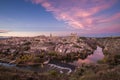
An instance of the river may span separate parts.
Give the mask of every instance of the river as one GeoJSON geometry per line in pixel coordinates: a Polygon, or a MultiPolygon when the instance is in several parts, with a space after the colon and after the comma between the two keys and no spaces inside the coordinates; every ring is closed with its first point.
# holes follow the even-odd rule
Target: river
{"type": "Polygon", "coordinates": [[[64,63],[53,61],[48,64],[44,65],[44,67],[43,68],[39,66],[34,66],[33,68],[33,66],[19,67],[14,64],[4,63],[0,63],[0,65],[2,65],[8,67],[14,67],[18,69],[29,70],[37,72],[44,72],[48,71],[53,70],[59,71],[61,73],[65,73],[69,74],[73,71],[75,70],[75,66],[78,66],[82,63],[96,63],[96,62],[104,57],[102,50],[102,48],[98,47],[97,48],[94,52],[95,53],[89,56],[85,59],[84,60],[80,59],[79,60],[72,63],[72,65],[70,64],[64,63]]]}
{"type": "Polygon", "coordinates": [[[79,60],[74,62],[75,63],[73,64],[78,66],[82,64],[80,63],[87,63],[85,64],[93,63],[97,63],[97,61],[103,59],[104,57],[104,53],[103,55],[102,48],[98,46],[97,47],[97,48],[92,55],[90,55],[85,59],[84,60],[80,59],[79,60]]]}

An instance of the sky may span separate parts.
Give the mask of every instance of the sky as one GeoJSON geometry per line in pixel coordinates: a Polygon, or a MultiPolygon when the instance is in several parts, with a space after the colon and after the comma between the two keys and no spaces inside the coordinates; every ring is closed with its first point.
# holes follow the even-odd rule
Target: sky
{"type": "Polygon", "coordinates": [[[51,33],[54,35],[68,35],[71,33],[76,33],[81,36],[120,36],[120,0],[0,0],[0,36],[31,36],[44,35],[48,35],[51,33]]]}

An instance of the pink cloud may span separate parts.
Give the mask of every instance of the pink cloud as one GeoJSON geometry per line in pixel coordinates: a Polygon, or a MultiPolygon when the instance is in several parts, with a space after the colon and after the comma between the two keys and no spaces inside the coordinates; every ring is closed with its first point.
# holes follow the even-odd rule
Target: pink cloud
{"type": "Polygon", "coordinates": [[[9,31],[4,30],[0,30],[0,33],[5,33],[9,31]]]}
{"type": "Polygon", "coordinates": [[[86,30],[88,31],[84,30],[84,34],[89,34],[87,33],[91,34],[95,35],[93,34],[98,34],[109,33],[107,34],[112,33],[120,33],[120,23],[116,23],[118,24],[111,24],[107,26],[103,27],[105,26],[101,26],[96,28],[92,28],[92,30],[86,30]]]}
{"type": "Polygon", "coordinates": [[[101,17],[103,18],[98,21],[103,23],[115,21],[120,19],[120,12],[117,13],[113,15],[108,18],[101,17]]]}
{"type": "MultiPolygon", "coordinates": [[[[106,22],[110,22],[119,18],[120,16],[120,14],[116,14],[114,15],[110,18],[106,17],[106,18],[99,16],[94,16],[98,13],[104,10],[108,9],[113,6],[116,2],[118,0],[31,0],[33,3],[42,5],[47,11],[52,12],[55,17],[57,20],[61,20],[63,21],[74,28],[79,29],[83,29],[88,27],[92,27],[100,24],[106,22]]],[[[103,15],[101,16],[105,16],[107,15],[103,15]]]]}
{"type": "Polygon", "coordinates": [[[101,30],[100,32],[106,32],[106,31],[110,33],[110,32],[119,33],[120,33],[120,23],[118,24],[114,24],[101,30]]]}

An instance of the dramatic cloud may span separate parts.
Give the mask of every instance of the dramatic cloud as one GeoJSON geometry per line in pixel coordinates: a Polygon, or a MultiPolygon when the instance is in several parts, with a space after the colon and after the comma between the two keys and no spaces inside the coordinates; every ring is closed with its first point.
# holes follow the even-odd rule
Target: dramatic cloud
{"type": "Polygon", "coordinates": [[[79,29],[89,28],[93,27],[102,23],[108,23],[114,20],[115,21],[116,19],[120,19],[120,13],[114,14],[110,17],[109,18],[108,14],[101,14],[101,12],[106,10],[112,7],[117,1],[118,0],[31,0],[32,2],[33,3],[42,5],[47,11],[52,12],[56,19],[64,21],[68,24],[74,28],[79,29]]]}
{"type": "Polygon", "coordinates": [[[108,27],[105,27],[104,29],[98,30],[102,33],[105,33],[107,30],[107,33],[120,33],[120,23],[118,24],[110,25],[108,29],[108,27]]]}

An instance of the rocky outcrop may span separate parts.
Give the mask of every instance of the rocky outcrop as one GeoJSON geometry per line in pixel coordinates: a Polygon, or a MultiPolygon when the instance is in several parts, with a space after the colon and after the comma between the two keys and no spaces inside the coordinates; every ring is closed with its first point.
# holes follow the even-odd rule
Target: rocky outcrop
{"type": "Polygon", "coordinates": [[[60,43],[55,46],[55,50],[59,55],[66,56],[73,54],[75,57],[76,55],[78,59],[79,58],[85,59],[86,57],[94,52],[94,49],[85,42],[81,42],[77,43],[60,43]]]}
{"type": "Polygon", "coordinates": [[[103,47],[103,52],[105,55],[108,54],[120,54],[120,37],[111,37],[107,38],[104,38],[98,39],[98,43],[103,47]]]}

